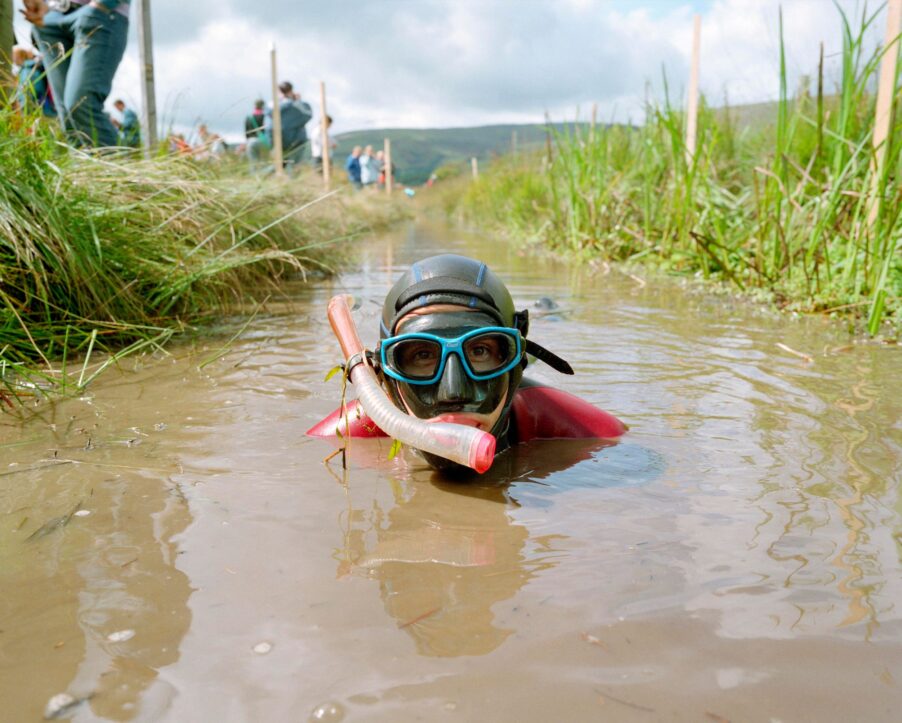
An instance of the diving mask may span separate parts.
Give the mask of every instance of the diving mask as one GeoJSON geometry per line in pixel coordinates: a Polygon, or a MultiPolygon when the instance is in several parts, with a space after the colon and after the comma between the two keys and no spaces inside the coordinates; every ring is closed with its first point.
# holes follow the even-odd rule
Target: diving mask
{"type": "Polygon", "coordinates": [[[398,381],[413,385],[433,385],[442,378],[449,354],[453,354],[460,360],[463,370],[473,381],[484,381],[498,377],[513,369],[522,359],[521,335],[518,330],[506,327],[489,326],[473,329],[459,336],[449,338],[423,332],[406,333],[384,339],[380,343],[380,359],[383,372],[388,376],[398,381]]]}

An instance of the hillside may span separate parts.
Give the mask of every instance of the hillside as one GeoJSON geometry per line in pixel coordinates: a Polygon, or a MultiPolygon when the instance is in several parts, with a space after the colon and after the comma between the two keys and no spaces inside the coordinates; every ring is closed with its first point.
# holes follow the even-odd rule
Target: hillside
{"type": "MultiPolygon", "coordinates": [[[[402,129],[396,128],[354,131],[334,136],[338,146],[335,152],[336,166],[342,168],[346,158],[355,145],[372,145],[377,150],[381,149],[385,138],[391,139],[393,159],[398,180],[403,184],[418,185],[424,183],[433,171],[440,166],[466,162],[473,156],[481,160],[511,152],[513,133],[517,133],[517,146],[521,149],[535,148],[545,143],[547,127],[543,124],[504,124],[461,128],[402,129]]],[[[737,130],[764,129],[775,122],[778,104],[773,101],[752,104],[711,108],[717,115],[729,111],[731,121],[737,130]]],[[[824,102],[828,108],[836,103],[835,97],[828,96],[824,102]]],[[[572,128],[574,124],[553,124],[557,131],[565,127],[572,128]]]]}
{"type": "Polygon", "coordinates": [[[462,128],[434,129],[378,129],[345,133],[335,137],[338,146],[335,152],[336,166],[343,167],[345,159],[355,145],[372,145],[377,150],[382,148],[384,139],[390,138],[392,146],[392,154],[398,180],[404,184],[416,185],[424,183],[435,169],[444,164],[464,161],[474,156],[483,159],[499,154],[510,152],[512,144],[512,133],[517,132],[517,147],[524,148],[545,143],[545,125],[513,125],[509,124],[462,128]]]}

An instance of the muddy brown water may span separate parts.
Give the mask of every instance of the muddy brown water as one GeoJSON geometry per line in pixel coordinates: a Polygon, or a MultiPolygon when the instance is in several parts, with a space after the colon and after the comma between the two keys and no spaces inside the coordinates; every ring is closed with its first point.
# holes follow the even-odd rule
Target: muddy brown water
{"type": "Polygon", "coordinates": [[[573,720],[801,721],[898,720],[902,691],[902,566],[900,562],[902,438],[902,354],[897,347],[855,343],[826,320],[778,317],[747,306],[585,265],[575,267],[523,256],[492,240],[421,222],[363,245],[359,270],[300,289],[288,311],[257,317],[225,355],[201,368],[228,336],[130,361],[99,379],[86,396],[40,407],[25,421],[0,418],[0,720],[40,721],[52,696],[66,692],[77,701],[60,715],[71,720],[207,721],[406,720],[568,721],[573,720]],[[443,482],[409,452],[389,461],[387,441],[354,442],[348,472],[321,462],[333,447],[303,432],[338,404],[339,383],[322,379],[339,355],[323,314],[328,297],[342,289],[363,299],[357,317],[366,343],[376,338],[378,304],[393,279],[410,261],[443,249],[482,257],[507,281],[521,307],[548,296],[558,307],[535,310],[531,335],[570,361],[579,373],[568,379],[536,364],[529,372],[620,415],[632,428],[620,444],[550,441],[516,448],[472,485],[443,482]]]}

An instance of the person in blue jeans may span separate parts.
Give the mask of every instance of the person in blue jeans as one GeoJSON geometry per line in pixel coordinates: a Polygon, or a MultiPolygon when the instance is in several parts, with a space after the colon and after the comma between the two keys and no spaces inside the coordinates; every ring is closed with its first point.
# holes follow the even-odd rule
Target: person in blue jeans
{"type": "Polygon", "coordinates": [[[347,172],[349,181],[354,188],[358,190],[362,188],[360,159],[362,151],[361,146],[354,146],[346,161],[345,167],[347,172]]]}
{"type": "Polygon", "coordinates": [[[68,136],[77,145],[100,146],[116,146],[118,141],[118,134],[104,108],[104,103],[111,91],[112,81],[124,53],[127,42],[129,0],[50,0],[23,0],[25,18],[35,26],[37,37],[59,117],[68,136]]]}

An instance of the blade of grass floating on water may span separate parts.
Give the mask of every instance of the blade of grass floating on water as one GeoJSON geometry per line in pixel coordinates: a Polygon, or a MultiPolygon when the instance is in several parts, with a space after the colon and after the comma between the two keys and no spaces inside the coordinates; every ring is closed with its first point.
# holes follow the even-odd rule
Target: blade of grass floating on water
{"type": "Polygon", "coordinates": [[[46,536],[67,525],[78,510],[80,510],[83,502],[79,501],[67,514],[49,520],[25,539],[26,543],[46,536]]]}
{"type": "Polygon", "coordinates": [[[265,299],[259,303],[245,322],[227,341],[218,351],[203,361],[197,366],[198,370],[202,370],[207,366],[223,356],[231,350],[231,346],[234,342],[248,327],[256,317],[260,310],[270,298],[268,294],[265,299]]]}

